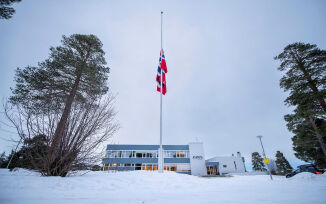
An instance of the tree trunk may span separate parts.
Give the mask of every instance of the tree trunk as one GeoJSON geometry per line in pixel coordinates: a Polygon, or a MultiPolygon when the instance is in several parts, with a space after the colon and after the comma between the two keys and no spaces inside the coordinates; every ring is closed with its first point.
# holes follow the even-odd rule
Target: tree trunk
{"type": "Polygon", "coordinates": [[[324,111],[326,112],[326,103],[324,99],[324,98],[319,95],[319,91],[317,87],[314,82],[313,82],[311,77],[302,64],[300,62],[299,68],[300,66],[301,71],[303,72],[305,77],[307,78],[308,84],[310,88],[317,97],[319,103],[324,111]]]}
{"type": "Polygon", "coordinates": [[[318,128],[316,124],[314,119],[310,116],[309,115],[309,120],[312,126],[315,131],[315,135],[320,144],[320,145],[323,152],[324,156],[325,163],[326,161],[326,145],[323,140],[321,135],[319,133],[318,128]]]}
{"type": "Polygon", "coordinates": [[[57,147],[60,140],[62,134],[64,130],[65,126],[66,123],[71,110],[71,107],[74,100],[74,98],[77,92],[78,87],[82,74],[82,70],[80,69],[79,68],[76,72],[76,78],[74,82],[74,84],[70,93],[65,104],[65,107],[62,115],[56,129],[51,146],[50,148],[48,160],[46,169],[49,171],[49,168],[51,168],[52,164],[56,157],[56,152],[58,147],[57,147]]]}

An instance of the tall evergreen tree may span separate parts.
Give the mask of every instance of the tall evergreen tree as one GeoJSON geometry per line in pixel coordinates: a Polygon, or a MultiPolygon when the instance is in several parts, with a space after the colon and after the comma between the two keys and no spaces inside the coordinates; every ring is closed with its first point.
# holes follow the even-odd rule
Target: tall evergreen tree
{"type": "Polygon", "coordinates": [[[91,101],[98,96],[106,93],[108,89],[106,82],[108,78],[109,68],[105,66],[106,62],[104,56],[104,52],[102,49],[102,44],[96,36],[92,35],[85,35],[75,34],[68,37],[63,36],[62,45],[57,47],[50,47],[50,57],[36,66],[28,66],[22,69],[17,67],[15,80],[16,86],[12,90],[13,95],[9,98],[12,104],[19,104],[33,112],[38,113],[43,112],[63,110],[67,108],[68,113],[72,102],[83,103],[91,101]]]}
{"type": "Polygon", "coordinates": [[[253,170],[258,171],[267,171],[267,170],[264,166],[263,158],[261,156],[258,152],[253,152],[252,155],[252,160],[253,170]]]}
{"type": "MultiPolygon", "coordinates": [[[[57,166],[56,162],[60,160],[61,152],[65,149],[64,145],[61,141],[67,127],[67,121],[71,112],[73,104],[86,104],[90,105],[108,91],[108,87],[106,82],[108,78],[109,69],[106,65],[101,41],[95,35],[85,35],[75,34],[68,37],[63,36],[62,45],[57,47],[50,47],[50,57],[34,67],[29,66],[23,69],[18,68],[16,72],[16,86],[12,91],[13,95],[10,98],[10,102],[14,105],[19,105],[35,115],[47,113],[61,113],[59,121],[55,127],[53,138],[49,147],[47,164],[44,168],[48,171],[48,175],[57,174],[52,172],[53,167],[57,166]]],[[[78,156],[74,153],[72,158],[78,156]]]]}
{"type": "Polygon", "coordinates": [[[8,19],[12,17],[15,12],[15,9],[11,7],[10,6],[14,3],[20,2],[22,0],[0,0],[0,19],[8,19]]]}
{"type": "MultiPolygon", "coordinates": [[[[314,135],[319,143],[321,149],[324,155],[324,159],[326,162],[326,145],[320,130],[316,124],[316,120],[326,118],[326,101],[325,103],[326,95],[326,50],[321,50],[315,45],[300,43],[294,43],[285,47],[282,53],[274,58],[281,61],[280,67],[278,69],[285,72],[284,76],[281,78],[280,83],[281,88],[285,91],[289,91],[290,93],[289,98],[288,96],[284,103],[290,106],[295,106],[294,114],[286,115],[285,119],[288,123],[288,127],[293,126],[292,124],[298,124],[306,121],[310,123],[313,130],[314,135]]],[[[292,131],[289,127],[290,132],[292,131]]]]}
{"type": "Polygon", "coordinates": [[[277,150],[275,157],[276,157],[276,161],[275,161],[277,169],[277,173],[281,175],[284,175],[291,172],[293,168],[291,166],[288,161],[284,156],[282,152],[278,151],[277,150]]]}

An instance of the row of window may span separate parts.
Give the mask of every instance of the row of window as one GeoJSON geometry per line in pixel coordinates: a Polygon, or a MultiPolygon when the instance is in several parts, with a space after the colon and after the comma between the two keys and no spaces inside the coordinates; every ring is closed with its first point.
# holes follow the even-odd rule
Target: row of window
{"type": "MultiPolygon", "coordinates": [[[[134,151],[124,150],[118,151],[112,150],[108,150],[107,153],[106,157],[109,158],[158,158],[158,151],[134,151]]],[[[168,151],[164,151],[164,158],[189,158],[189,151],[182,151],[166,150],[168,151]]]]}
{"type": "MultiPolygon", "coordinates": [[[[145,163],[141,164],[122,164],[117,163],[113,164],[106,164],[105,166],[105,170],[110,170],[110,168],[114,170],[116,170],[116,168],[125,167],[130,167],[136,170],[142,170],[153,171],[158,170],[158,165],[156,164],[145,163]]],[[[190,165],[188,164],[180,164],[182,165],[174,164],[167,164],[164,166],[164,170],[169,171],[190,171],[190,165]]]]}

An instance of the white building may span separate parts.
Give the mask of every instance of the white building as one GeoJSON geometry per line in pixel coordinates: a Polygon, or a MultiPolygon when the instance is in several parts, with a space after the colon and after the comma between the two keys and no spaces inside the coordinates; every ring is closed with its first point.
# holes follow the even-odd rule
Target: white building
{"type": "MultiPolygon", "coordinates": [[[[212,176],[236,172],[238,173],[245,172],[244,161],[239,152],[237,157],[215,157],[205,161],[203,142],[193,142],[186,145],[163,145],[164,171],[173,171],[181,173],[185,173],[198,176],[212,176]]],[[[158,170],[158,153],[159,145],[116,145],[112,144],[107,146],[107,152],[105,158],[103,158],[104,170],[111,171],[130,171],[139,170],[154,171],[158,170]]]]}
{"type": "Polygon", "coordinates": [[[206,162],[218,162],[219,164],[219,172],[220,174],[233,173],[242,173],[246,172],[245,163],[244,157],[241,157],[240,151],[239,153],[238,151],[236,156],[232,155],[233,156],[217,156],[210,159],[206,160],[206,162]]]}

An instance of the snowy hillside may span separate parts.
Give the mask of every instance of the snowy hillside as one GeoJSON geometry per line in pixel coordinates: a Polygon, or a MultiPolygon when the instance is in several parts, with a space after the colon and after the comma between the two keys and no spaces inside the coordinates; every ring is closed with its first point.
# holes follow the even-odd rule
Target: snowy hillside
{"type": "Polygon", "coordinates": [[[101,203],[119,204],[122,203],[156,203],[160,204],[173,203],[179,204],[200,203],[216,203],[227,204],[231,203],[252,204],[272,203],[279,204],[288,204],[292,203],[299,204],[305,204],[309,203],[320,204],[326,203],[326,175],[315,175],[308,173],[302,173],[290,179],[285,179],[285,177],[275,176],[271,182],[268,175],[242,176],[205,178],[168,172],[161,174],[154,172],[145,172],[141,171],[114,173],[100,172],[91,172],[82,176],[75,176],[63,178],[59,177],[41,177],[38,173],[22,170],[11,172],[5,169],[0,169],[0,203],[7,203],[5,204],[17,203],[21,204],[28,203],[32,204],[45,203],[50,204],[55,203],[59,204],[74,203],[82,204],[101,203]]]}

